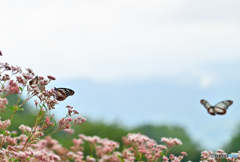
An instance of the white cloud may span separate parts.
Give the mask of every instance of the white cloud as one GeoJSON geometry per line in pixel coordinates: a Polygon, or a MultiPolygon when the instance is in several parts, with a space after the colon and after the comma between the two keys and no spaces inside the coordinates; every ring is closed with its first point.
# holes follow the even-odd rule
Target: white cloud
{"type": "Polygon", "coordinates": [[[200,81],[200,88],[203,89],[203,90],[208,88],[214,84],[216,80],[214,77],[215,76],[203,76],[200,81]]]}
{"type": "MultiPolygon", "coordinates": [[[[27,67],[31,67],[39,74],[45,75],[50,74],[62,79],[65,77],[75,78],[80,77],[100,81],[110,81],[136,79],[142,79],[160,77],[178,77],[183,73],[187,72],[190,79],[194,80],[199,79],[199,76],[194,75],[194,71],[203,68],[203,73],[207,72],[203,67],[204,65],[235,60],[240,58],[239,49],[240,24],[235,18],[230,18],[239,10],[235,7],[230,7],[239,2],[229,1],[227,6],[223,5],[223,1],[217,3],[218,8],[212,9],[216,12],[210,12],[215,3],[206,3],[198,2],[193,3],[189,0],[181,1],[161,1],[153,0],[148,2],[141,0],[134,0],[114,1],[106,0],[104,1],[70,1],[66,2],[50,1],[52,2],[44,1],[40,3],[34,2],[17,3],[5,2],[0,5],[0,18],[1,22],[0,39],[1,49],[4,55],[2,60],[27,67]],[[215,14],[223,11],[227,10],[227,15],[220,19],[216,19],[215,14]],[[209,12],[209,16],[206,16],[206,12],[209,12]]],[[[205,77],[201,77],[200,86],[206,88],[214,83],[214,78],[205,77]]]]}

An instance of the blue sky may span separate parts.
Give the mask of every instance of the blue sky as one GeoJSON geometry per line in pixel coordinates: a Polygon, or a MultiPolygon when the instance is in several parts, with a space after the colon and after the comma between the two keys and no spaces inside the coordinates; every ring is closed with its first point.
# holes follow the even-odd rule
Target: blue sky
{"type": "Polygon", "coordinates": [[[238,122],[240,91],[239,85],[240,43],[240,12],[238,7],[240,2],[235,0],[204,0],[200,1],[182,0],[152,0],[148,1],[138,0],[111,0],[91,1],[87,0],[49,1],[26,1],[10,1],[2,2],[0,8],[0,48],[5,56],[0,59],[14,65],[32,68],[36,74],[45,76],[50,74],[58,78],[52,86],[65,86],[75,90],[76,94],[64,102],[61,106],[68,104],[78,107],[80,112],[92,118],[99,118],[111,123],[116,119],[128,126],[134,126],[142,123],[165,124],[178,124],[183,125],[195,140],[200,142],[208,149],[214,149],[226,142],[234,131],[234,127],[238,122]],[[213,117],[209,115],[199,102],[203,98],[214,104],[224,99],[232,99],[234,103],[225,116],[213,117]]]}

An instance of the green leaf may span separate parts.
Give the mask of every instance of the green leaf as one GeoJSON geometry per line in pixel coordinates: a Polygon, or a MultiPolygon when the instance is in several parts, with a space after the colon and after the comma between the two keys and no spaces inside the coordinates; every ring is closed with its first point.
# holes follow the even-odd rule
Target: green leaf
{"type": "Polygon", "coordinates": [[[122,162],[124,162],[123,156],[122,158],[119,154],[118,157],[121,161],[122,162]]]}
{"type": "Polygon", "coordinates": [[[40,110],[39,113],[39,115],[42,115],[43,113],[44,112],[40,110]]]}
{"type": "Polygon", "coordinates": [[[45,104],[42,105],[45,107],[46,111],[47,110],[47,106],[46,108],[45,104]]]}
{"type": "Polygon", "coordinates": [[[24,109],[22,108],[18,109],[24,111],[24,109]]]}
{"type": "Polygon", "coordinates": [[[5,133],[6,135],[5,130],[1,130],[1,134],[5,135],[5,133]]]}
{"type": "Polygon", "coordinates": [[[18,162],[18,160],[14,158],[10,158],[9,161],[13,161],[18,162]]]}
{"type": "Polygon", "coordinates": [[[54,125],[57,125],[56,121],[54,119],[54,125]]]}
{"type": "Polygon", "coordinates": [[[21,87],[18,88],[22,91],[23,91],[23,88],[21,87]]]}
{"type": "Polygon", "coordinates": [[[29,133],[27,131],[23,130],[28,137],[29,135],[29,133]]]}
{"type": "Polygon", "coordinates": [[[14,107],[10,106],[9,107],[14,113],[14,107]]]}
{"type": "Polygon", "coordinates": [[[12,133],[8,134],[15,137],[17,137],[17,135],[12,133]]]}
{"type": "Polygon", "coordinates": [[[160,155],[165,156],[161,151],[160,154],[160,155]]]}

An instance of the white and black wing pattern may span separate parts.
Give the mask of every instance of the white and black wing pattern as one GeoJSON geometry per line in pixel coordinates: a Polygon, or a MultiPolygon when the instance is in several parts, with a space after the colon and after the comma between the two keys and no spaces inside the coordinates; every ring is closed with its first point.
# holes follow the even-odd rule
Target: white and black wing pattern
{"type": "Polygon", "coordinates": [[[227,109],[228,109],[229,106],[233,104],[233,101],[229,100],[225,100],[223,101],[222,101],[218,103],[214,106],[214,112],[215,110],[216,114],[223,115],[225,114],[227,109]]]}
{"type": "Polygon", "coordinates": [[[215,111],[213,106],[211,106],[209,102],[203,99],[199,102],[207,109],[207,110],[209,114],[214,115],[215,115],[215,111]]]}
{"type": "Polygon", "coordinates": [[[29,81],[29,84],[32,88],[33,86],[34,85],[38,85],[39,80],[38,77],[39,76],[35,76],[34,78],[29,81]]]}
{"type": "Polygon", "coordinates": [[[58,88],[54,87],[54,89],[56,92],[56,99],[59,101],[63,101],[64,100],[69,96],[75,95],[73,94],[76,93],[72,90],[68,88],[58,88]]]}

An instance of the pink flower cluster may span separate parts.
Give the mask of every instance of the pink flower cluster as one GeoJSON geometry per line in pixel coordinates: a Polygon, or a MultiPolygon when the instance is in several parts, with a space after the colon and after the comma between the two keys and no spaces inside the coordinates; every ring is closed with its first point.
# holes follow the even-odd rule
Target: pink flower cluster
{"type": "MultiPolygon", "coordinates": [[[[218,149],[217,152],[213,153],[213,152],[209,150],[210,151],[206,151],[206,150],[201,152],[201,157],[202,157],[200,162],[217,162],[221,161],[222,158],[221,157],[220,159],[221,155],[229,155],[223,151],[225,150],[218,149]],[[218,156],[219,158],[217,158],[218,156]]],[[[225,159],[229,162],[240,162],[240,151],[237,152],[239,153],[232,153],[230,154],[235,155],[237,156],[228,157],[225,159]]]]}
{"type": "Polygon", "coordinates": [[[0,119],[0,129],[3,130],[10,126],[11,122],[10,124],[10,119],[6,119],[8,120],[2,121],[0,119]]]}
{"type": "Polygon", "coordinates": [[[168,147],[172,147],[178,145],[182,145],[182,143],[179,139],[175,138],[174,139],[170,138],[165,138],[164,136],[161,140],[161,141],[166,143],[168,147]]]}
{"type": "Polygon", "coordinates": [[[128,149],[130,153],[128,157],[126,153],[125,158],[127,158],[128,161],[134,161],[134,158],[132,157],[137,157],[137,156],[139,153],[141,157],[142,155],[142,154],[146,157],[149,162],[156,161],[162,157],[163,161],[167,161],[171,158],[172,162],[178,162],[182,160],[183,158],[183,156],[187,156],[187,153],[183,152],[182,151],[182,156],[175,157],[175,156],[171,154],[169,158],[167,158],[167,154],[169,150],[173,147],[177,145],[181,145],[182,143],[179,139],[175,138],[174,139],[170,138],[166,138],[164,137],[160,140],[165,143],[167,144],[165,145],[158,145],[156,141],[153,140],[146,136],[139,133],[138,134],[134,133],[130,133],[126,136],[128,137],[123,137],[123,141],[125,145],[126,146],[130,146],[130,148],[128,149]]]}
{"type": "Polygon", "coordinates": [[[0,108],[1,112],[5,112],[2,110],[5,109],[7,104],[8,104],[8,102],[7,98],[0,98],[0,108]]]}
{"type": "MultiPolygon", "coordinates": [[[[87,119],[80,117],[72,118],[73,115],[79,114],[79,112],[75,110],[71,106],[67,106],[68,110],[66,117],[61,119],[59,122],[54,121],[53,115],[47,115],[58,104],[58,100],[56,100],[56,92],[54,89],[48,90],[44,89],[52,80],[56,80],[56,78],[50,75],[47,76],[48,79],[44,79],[44,77],[35,75],[32,69],[26,67],[26,72],[22,72],[21,66],[11,66],[7,63],[0,63],[0,80],[1,84],[0,91],[1,96],[0,99],[0,112],[5,113],[4,109],[5,109],[8,103],[6,96],[13,94],[17,94],[19,98],[18,99],[14,106],[10,107],[12,113],[8,120],[2,121],[0,119],[0,127],[1,131],[0,138],[0,161],[47,161],[57,161],[64,160],[66,161],[70,158],[66,155],[69,151],[58,143],[59,142],[48,137],[44,138],[44,133],[51,130],[51,135],[52,134],[64,129],[71,134],[75,131],[69,127],[73,124],[83,124],[87,119]],[[17,136],[15,131],[11,132],[8,131],[11,121],[17,111],[24,110],[22,106],[33,97],[38,98],[34,100],[37,112],[35,123],[28,123],[33,126],[31,127],[23,125],[18,126],[22,133],[17,136]],[[25,89],[27,92],[27,96],[23,100],[22,93],[25,89]],[[57,125],[59,129],[50,130],[57,125]],[[19,101],[22,101],[20,105],[19,101]]],[[[76,159],[83,159],[82,152],[79,150],[73,153],[77,155],[76,159]]],[[[91,160],[90,156],[88,159],[91,160]]]]}

